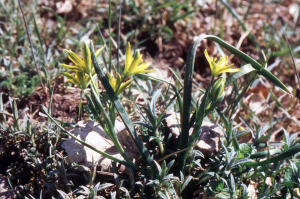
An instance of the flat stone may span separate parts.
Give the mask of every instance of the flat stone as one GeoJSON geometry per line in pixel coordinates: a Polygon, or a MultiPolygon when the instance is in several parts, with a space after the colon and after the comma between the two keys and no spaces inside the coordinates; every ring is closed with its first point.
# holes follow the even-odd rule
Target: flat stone
{"type": "MultiPolygon", "coordinates": [[[[77,122],[80,129],[72,127],[67,129],[68,131],[81,140],[89,144],[97,149],[106,153],[116,158],[123,160],[123,157],[119,153],[115,147],[113,143],[107,134],[103,130],[100,124],[89,120],[77,122]]],[[[92,166],[92,161],[94,158],[94,161],[98,160],[98,164],[107,169],[110,167],[112,162],[111,159],[105,157],[93,150],[83,145],[71,137],[62,144],[62,148],[64,148],[68,155],[66,159],[68,163],[76,162],[85,166],[92,166]]],[[[122,122],[116,121],[115,128],[116,133],[120,143],[123,148],[126,155],[133,161],[137,160],[139,157],[139,153],[134,144],[131,138],[126,130],[125,126],[122,122]]],[[[118,170],[121,172],[125,170],[125,166],[118,170]]]]}

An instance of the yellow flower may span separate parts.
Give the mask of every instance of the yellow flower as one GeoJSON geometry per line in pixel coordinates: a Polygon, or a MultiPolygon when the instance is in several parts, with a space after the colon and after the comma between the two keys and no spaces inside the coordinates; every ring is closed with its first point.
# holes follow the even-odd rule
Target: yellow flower
{"type": "Polygon", "coordinates": [[[132,79],[129,80],[124,83],[121,83],[121,77],[119,73],[115,73],[117,74],[117,78],[116,79],[108,73],[108,78],[109,82],[113,89],[116,93],[116,97],[117,96],[121,93],[127,88],[130,87],[132,79]]]}
{"type": "Polygon", "coordinates": [[[209,56],[206,49],[205,49],[204,53],[206,57],[206,58],[209,63],[211,70],[212,76],[217,76],[222,73],[225,72],[233,73],[234,72],[238,72],[242,70],[238,68],[234,69],[230,69],[234,64],[227,66],[226,65],[228,61],[228,56],[224,57],[221,57],[219,61],[216,63],[217,58],[209,57],[209,56]]]}
{"type": "Polygon", "coordinates": [[[75,71],[75,76],[74,76],[71,74],[66,72],[62,72],[64,76],[68,77],[67,78],[67,82],[68,81],[76,85],[83,90],[87,88],[87,87],[91,82],[91,78],[87,75],[82,72],[75,71]]]}
{"type": "MultiPolygon", "coordinates": [[[[82,44],[82,59],[76,54],[70,50],[66,50],[66,48],[64,51],[67,55],[70,60],[75,64],[74,66],[65,64],[60,64],[60,67],[62,67],[72,71],[82,72],[87,74],[89,75],[93,75],[95,72],[93,67],[92,66],[92,62],[90,49],[88,47],[84,41],[82,44]]],[[[95,53],[97,58],[98,57],[102,52],[103,51],[105,46],[96,51],[98,52],[95,53]]]]}
{"type": "Polygon", "coordinates": [[[139,51],[136,54],[134,58],[131,52],[131,47],[129,41],[126,50],[125,67],[124,72],[124,76],[127,77],[128,77],[134,74],[144,73],[148,73],[155,72],[155,70],[144,70],[150,66],[150,64],[151,63],[147,62],[140,64],[143,60],[142,61],[142,56],[139,51]]]}

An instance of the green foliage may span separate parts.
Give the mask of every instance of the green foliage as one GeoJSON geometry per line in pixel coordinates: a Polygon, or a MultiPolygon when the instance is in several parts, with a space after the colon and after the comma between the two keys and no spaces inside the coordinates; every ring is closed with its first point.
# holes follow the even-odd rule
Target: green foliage
{"type": "MultiPolygon", "coordinates": [[[[286,86],[260,63],[218,37],[211,35],[203,35],[194,41],[187,56],[184,83],[177,77],[176,85],[155,77],[130,73],[136,85],[134,85],[143,96],[144,104],[133,106],[126,104],[136,100],[128,93],[116,95],[114,89],[105,76],[105,72],[111,72],[114,60],[111,46],[113,39],[109,36],[109,50],[104,43],[102,57],[104,64],[100,64],[92,42],[89,46],[84,43],[84,63],[88,63],[91,89],[83,89],[87,102],[88,118],[97,121],[112,141],[121,158],[117,158],[100,150],[68,131],[66,127],[75,125],[64,123],[53,118],[50,107],[42,108],[49,120],[41,125],[27,118],[26,109],[19,112],[15,100],[9,99],[11,114],[6,112],[1,94],[0,107],[0,133],[1,159],[11,157],[14,161],[9,161],[5,168],[5,172],[12,190],[20,197],[41,197],[44,193],[47,197],[60,198],[95,198],[101,195],[111,198],[191,198],[201,187],[206,194],[220,198],[249,198],[247,187],[253,180],[257,185],[258,198],[285,198],[295,195],[296,190],[300,187],[300,164],[298,160],[300,145],[296,139],[297,133],[291,135],[284,129],[283,148],[275,148],[272,142],[268,144],[264,141],[270,138],[271,127],[282,119],[275,119],[263,126],[255,121],[251,121],[253,114],[238,118],[247,126],[247,130],[233,129],[235,118],[234,113],[243,105],[242,98],[259,74],[284,91],[289,92],[286,86]],[[214,41],[246,63],[240,71],[227,77],[212,78],[210,85],[203,89],[193,85],[193,77],[195,57],[198,46],[205,39],[214,41]],[[60,145],[69,136],[81,144],[112,160],[111,170],[105,171],[97,166],[98,162],[93,160],[91,168],[74,163],[68,164],[60,145]],[[195,146],[202,132],[201,125],[206,119],[218,124],[226,136],[220,140],[220,151],[211,157],[206,157],[195,146]],[[117,116],[124,122],[128,133],[139,153],[141,162],[135,162],[128,158],[113,127],[117,116]],[[168,117],[167,110],[174,110],[181,115],[177,125],[181,135],[175,137],[169,133],[163,121],[168,117]],[[117,162],[128,168],[129,174],[118,174],[117,162]],[[249,143],[241,143],[240,136],[250,133],[253,141],[249,143]],[[234,89],[226,100],[224,90],[232,84],[234,89]],[[94,69],[98,77],[98,81],[91,76],[94,69]],[[202,91],[200,95],[194,96],[194,89],[202,91]],[[15,185],[27,182],[28,187],[15,185]],[[243,84],[238,84],[240,77],[244,78],[243,84]],[[97,90],[100,83],[104,92],[97,90]],[[11,124],[5,124],[7,118],[10,118],[11,124]],[[227,107],[219,105],[225,100],[227,107]],[[109,59],[109,68],[105,65],[109,59]],[[267,150],[260,150],[263,146],[267,150]],[[13,157],[11,151],[15,152],[13,157]]],[[[161,36],[167,40],[172,37],[172,24],[194,13],[193,2],[143,1],[140,10],[134,1],[125,1],[125,10],[130,9],[135,17],[125,18],[125,23],[142,23],[141,32],[149,30],[151,37],[161,36]],[[166,22],[162,27],[159,19],[164,18],[162,10],[167,14],[166,22]]],[[[31,94],[39,80],[38,75],[31,70],[28,64],[20,65],[18,71],[12,67],[12,63],[3,58],[3,62],[6,68],[5,80],[1,82],[1,88],[9,90],[13,96],[25,96],[31,94]]],[[[34,19],[35,29],[40,46],[36,44],[34,48],[42,50],[38,62],[39,66],[47,64],[56,65],[62,58],[52,58],[57,51],[53,48],[48,48],[49,56],[45,56],[42,41],[34,19]]],[[[59,26],[55,41],[56,45],[69,36],[64,19],[49,8],[43,8],[56,16],[59,26]]],[[[12,53],[1,48],[5,55],[16,56],[15,48],[10,49],[12,53]]],[[[225,1],[221,1],[235,17],[240,18],[225,1]]],[[[22,50],[27,63],[32,63],[31,56],[22,50]]],[[[9,19],[9,10],[4,12],[4,18],[20,23],[15,19],[9,19]]],[[[44,72],[49,87],[51,83],[45,68],[44,72]]],[[[275,104],[282,108],[274,96],[275,104]]],[[[140,53],[136,51],[136,56],[141,60],[140,53]]],[[[6,43],[5,39],[0,38],[1,43],[6,43]]],[[[20,39],[25,36],[22,30],[20,39]]],[[[117,56],[123,57],[120,51],[117,56]]],[[[111,6],[109,11],[111,20],[111,6]]]]}
{"type": "MultiPolygon", "coordinates": [[[[124,1],[124,9],[123,13],[126,13],[127,16],[124,20],[126,27],[131,27],[138,30],[139,32],[145,34],[149,34],[149,38],[157,38],[161,37],[166,42],[171,39],[174,35],[174,24],[182,20],[186,23],[192,23],[192,15],[193,17],[197,8],[196,4],[194,0],[190,1],[186,0],[174,1],[167,0],[157,1],[152,0],[148,1],[140,1],[139,5],[136,4],[136,1],[132,0],[128,1],[124,1]]],[[[128,37],[132,37],[134,36],[132,32],[128,32],[126,36],[128,37]]],[[[149,39],[148,37],[143,39],[149,39]]],[[[185,27],[180,27],[183,29],[185,27]]],[[[143,36],[141,33],[141,38],[143,36]]],[[[180,23],[177,24],[180,26],[180,23]]]]}
{"type": "Polygon", "coordinates": [[[16,97],[20,97],[25,98],[32,94],[34,92],[34,88],[38,85],[39,81],[39,77],[36,75],[35,75],[32,77],[28,76],[28,75],[24,73],[22,74],[10,77],[7,77],[6,80],[2,81],[0,85],[0,89],[1,88],[7,91],[8,91],[7,94],[11,94],[16,97]]]}

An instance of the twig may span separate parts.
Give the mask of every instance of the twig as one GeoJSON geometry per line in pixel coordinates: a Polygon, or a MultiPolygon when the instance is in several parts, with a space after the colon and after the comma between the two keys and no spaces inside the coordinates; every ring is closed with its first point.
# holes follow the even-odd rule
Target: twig
{"type": "Polygon", "coordinates": [[[283,35],[288,45],[291,56],[293,62],[294,68],[297,76],[298,82],[299,87],[300,85],[300,78],[299,74],[295,61],[294,57],[293,52],[287,38],[285,33],[283,29],[282,32],[283,30],[283,35]]]}
{"type": "Polygon", "coordinates": [[[18,3],[20,7],[22,14],[26,30],[27,35],[29,40],[31,50],[35,64],[36,68],[36,71],[39,77],[41,85],[42,85],[43,89],[44,92],[47,97],[47,92],[45,88],[45,85],[43,84],[39,69],[38,68],[38,67],[35,55],[33,49],[33,47],[32,42],[30,37],[28,28],[24,12],[23,11],[23,10],[20,0],[18,0],[18,3]]]}
{"type": "Polygon", "coordinates": [[[294,28],[294,24],[290,21],[289,20],[285,15],[281,13],[280,9],[276,8],[278,9],[275,9],[276,13],[281,17],[283,21],[287,23],[290,27],[295,29],[296,32],[300,32],[300,29],[297,27],[294,28]]]}
{"type": "MultiPolygon", "coordinates": [[[[236,46],[236,47],[238,50],[241,46],[244,40],[250,33],[252,29],[251,27],[248,29],[247,30],[240,38],[237,45],[236,46]]],[[[229,61],[234,57],[234,54],[232,54],[231,56],[230,54],[229,61]]]]}

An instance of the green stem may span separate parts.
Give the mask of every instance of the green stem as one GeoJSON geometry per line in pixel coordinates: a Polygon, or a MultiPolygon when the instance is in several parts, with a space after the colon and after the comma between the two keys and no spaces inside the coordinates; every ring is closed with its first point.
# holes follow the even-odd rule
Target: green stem
{"type": "Polygon", "coordinates": [[[91,83],[96,93],[98,94],[98,89],[93,79],[93,78],[92,74],[89,74],[90,80],[91,78],[91,83]]]}
{"type": "Polygon", "coordinates": [[[131,162],[132,163],[131,161],[125,153],[119,141],[116,133],[114,127],[114,121],[110,120],[110,119],[105,110],[102,103],[101,103],[100,99],[97,95],[93,87],[91,91],[94,97],[96,107],[100,110],[104,119],[105,123],[106,124],[104,129],[105,133],[109,136],[112,141],[114,145],[118,151],[127,162],[131,162]]]}
{"type": "Polygon", "coordinates": [[[157,137],[160,141],[158,143],[159,149],[161,156],[164,156],[165,154],[164,146],[162,142],[161,141],[161,135],[160,137],[159,133],[157,128],[154,132],[155,133],[155,137],[157,137]]]}
{"type": "Polygon", "coordinates": [[[117,96],[117,94],[120,88],[122,83],[124,82],[127,77],[125,75],[121,80],[121,81],[116,90],[114,94],[113,101],[115,101],[117,96]]]}
{"type": "Polygon", "coordinates": [[[113,99],[110,104],[109,108],[110,118],[112,122],[113,120],[113,124],[116,118],[115,108],[114,101],[116,100],[117,96],[117,94],[120,88],[123,81],[125,81],[126,77],[124,76],[121,80],[120,84],[116,86],[118,87],[117,88],[115,92],[114,91],[114,95],[113,99]]]}
{"type": "Polygon", "coordinates": [[[82,118],[82,102],[83,94],[83,90],[81,90],[80,98],[79,107],[79,114],[78,112],[79,116],[79,120],[83,119],[82,118]]]}
{"type": "Polygon", "coordinates": [[[111,62],[112,51],[111,47],[112,49],[111,42],[111,0],[109,0],[109,18],[108,23],[109,29],[108,27],[109,31],[108,29],[109,33],[109,71],[108,71],[110,74],[112,65],[111,62]]]}
{"type": "Polygon", "coordinates": [[[216,109],[216,110],[220,117],[222,121],[225,126],[226,130],[229,124],[228,120],[227,119],[223,113],[219,108],[218,106],[216,109]]]}

